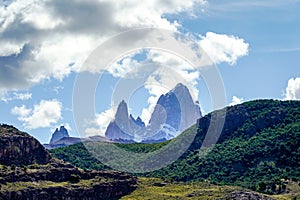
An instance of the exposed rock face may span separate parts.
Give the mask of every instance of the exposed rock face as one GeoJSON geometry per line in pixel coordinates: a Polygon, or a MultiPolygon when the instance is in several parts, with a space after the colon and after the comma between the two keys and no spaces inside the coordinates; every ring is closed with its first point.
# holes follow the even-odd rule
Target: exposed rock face
{"type": "Polygon", "coordinates": [[[196,124],[197,120],[201,117],[201,113],[199,105],[195,104],[189,91],[187,87],[180,83],[172,90],[166,94],[161,96],[158,101],[150,120],[148,128],[147,137],[144,141],[149,141],[166,139],[170,139],[175,137],[181,132],[193,125],[196,124]]]}
{"type": "Polygon", "coordinates": [[[231,194],[231,198],[229,199],[238,200],[250,200],[248,199],[255,200],[274,200],[274,199],[269,197],[265,195],[260,194],[255,192],[245,191],[235,191],[237,192],[232,192],[231,194]]]}
{"type": "Polygon", "coordinates": [[[50,155],[45,149],[37,140],[26,133],[22,132],[11,126],[7,125],[0,125],[0,163],[6,165],[27,165],[36,163],[39,164],[44,164],[48,163],[51,159],[50,155]]]}
{"type": "Polygon", "coordinates": [[[25,133],[19,131],[14,127],[6,125],[0,125],[0,200],[12,199],[29,200],[35,200],[42,199],[46,200],[55,199],[77,200],[86,199],[90,200],[103,199],[117,199],[133,191],[136,187],[136,178],[125,173],[110,171],[84,171],[62,161],[52,158],[48,152],[44,148],[37,140],[25,133]]]}
{"type": "Polygon", "coordinates": [[[0,171],[1,176],[0,183],[7,186],[0,187],[0,200],[12,199],[29,200],[34,200],[43,199],[47,200],[54,199],[79,200],[84,199],[95,200],[117,199],[133,191],[136,187],[136,178],[127,174],[121,172],[105,171],[83,171],[66,164],[53,162],[46,165],[34,166],[30,166],[19,168],[12,170],[9,166],[6,172],[0,171]],[[19,181],[26,187],[18,187],[10,186],[6,183],[16,183],[17,186],[19,181]]]}
{"type": "Polygon", "coordinates": [[[163,141],[174,138],[181,132],[196,123],[201,116],[200,108],[198,104],[194,103],[191,95],[187,87],[182,84],[178,84],[175,88],[166,94],[160,97],[150,119],[148,126],[146,127],[144,122],[140,118],[134,119],[128,112],[127,104],[123,101],[119,104],[115,118],[109,125],[105,134],[108,138],[115,141],[122,140],[137,140],[150,143],[163,141]]]}
{"type": "Polygon", "coordinates": [[[50,144],[53,144],[58,141],[66,137],[70,137],[69,136],[67,129],[63,126],[62,125],[58,131],[58,127],[55,131],[52,136],[51,141],[50,139],[50,144]]]}
{"type": "Polygon", "coordinates": [[[129,117],[127,103],[123,100],[119,105],[116,113],[115,118],[109,125],[105,133],[105,136],[110,139],[115,140],[122,140],[133,141],[134,137],[134,135],[139,134],[139,132],[143,131],[145,125],[139,117],[135,120],[131,114],[129,117]]]}

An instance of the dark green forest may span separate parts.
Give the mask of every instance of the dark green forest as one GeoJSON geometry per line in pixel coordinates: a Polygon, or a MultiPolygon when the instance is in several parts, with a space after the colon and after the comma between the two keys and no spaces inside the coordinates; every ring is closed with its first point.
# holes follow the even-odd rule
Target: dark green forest
{"type": "MultiPolygon", "coordinates": [[[[206,181],[220,185],[236,185],[262,192],[271,194],[280,193],[286,190],[285,183],[287,180],[300,181],[300,101],[255,100],[238,105],[225,108],[207,115],[198,120],[197,124],[188,129],[184,132],[176,139],[162,143],[152,144],[115,144],[123,149],[137,153],[145,153],[159,150],[170,143],[174,145],[181,145],[175,141],[196,133],[195,137],[191,145],[188,149],[178,160],[159,170],[143,174],[138,174],[139,176],[154,177],[159,177],[169,181],[180,181],[184,182],[195,181],[206,181]],[[207,146],[204,150],[200,150],[210,124],[212,115],[226,110],[226,115],[224,127],[216,145],[212,146],[207,146]],[[206,156],[202,156],[204,152],[208,152],[206,156]]],[[[51,150],[51,153],[56,157],[84,169],[110,169],[90,154],[82,143],[67,147],[51,150]]],[[[129,168],[131,163],[126,163],[129,168]]]]}

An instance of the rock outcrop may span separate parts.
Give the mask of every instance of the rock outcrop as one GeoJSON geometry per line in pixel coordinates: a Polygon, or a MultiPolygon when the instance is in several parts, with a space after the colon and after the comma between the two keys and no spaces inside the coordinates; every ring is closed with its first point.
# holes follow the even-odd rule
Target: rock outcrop
{"type": "Polygon", "coordinates": [[[163,95],[161,95],[157,103],[147,126],[145,124],[139,116],[136,120],[129,114],[127,105],[125,101],[120,102],[114,120],[110,122],[105,134],[106,137],[114,141],[140,141],[148,143],[165,141],[173,138],[186,129],[196,123],[201,116],[200,108],[198,104],[194,102],[190,93],[187,87],[180,83],[174,89],[163,95]]]}
{"type": "Polygon", "coordinates": [[[133,191],[136,187],[136,178],[126,173],[111,171],[84,171],[62,161],[53,158],[38,141],[26,133],[22,132],[11,126],[5,125],[0,125],[0,200],[12,199],[29,200],[35,200],[42,199],[46,200],[55,199],[77,200],[86,199],[90,200],[107,199],[117,199],[133,191]]]}
{"type": "Polygon", "coordinates": [[[60,129],[56,128],[55,132],[54,132],[50,141],[50,144],[53,144],[58,141],[64,138],[69,137],[69,135],[67,129],[63,126],[61,126],[60,129]]]}
{"type": "Polygon", "coordinates": [[[33,164],[35,163],[40,164],[44,164],[48,163],[51,159],[50,155],[40,143],[34,138],[23,132],[21,132],[12,126],[6,125],[0,125],[0,163],[4,165],[16,165],[16,166],[33,164]]]}
{"type": "Polygon", "coordinates": [[[232,192],[231,195],[230,199],[237,200],[250,200],[248,199],[255,200],[274,200],[274,199],[265,195],[250,191],[234,191],[236,192],[232,192]]]}

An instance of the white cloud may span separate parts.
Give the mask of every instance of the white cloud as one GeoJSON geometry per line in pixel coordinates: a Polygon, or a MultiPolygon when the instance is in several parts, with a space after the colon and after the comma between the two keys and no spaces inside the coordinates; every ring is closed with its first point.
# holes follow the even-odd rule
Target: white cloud
{"type": "Polygon", "coordinates": [[[23,118],[27,117],[28,116],[29,116],[32,111],[31,109],[27,109],[25,105],[23,105],[19,107],[14,107],[12,110],[12,114],[20,116],[17,118],[21,121],[23,121],[23,118]]]}
{"type": "Polygon", "coordinates": [[[141,63],[136,60],[132,59],[130,56],[126,56],[119,62],[117,62],[113,64],[108,68],[108,72],[112,74],[115,77],[126,78],[124,77],[128,78],[128,76],[135,76],[137,72],[141,69],[142,66],[141,63]]]}
{"type": "Polygon", "coordinates": [[[18,92],[9,92],[5,90],[0,90],[0,100],[6,102],[12,101],[15,100],[28,100],[32,98],[32,93],[24,92],[26,93],[18,92]]]}
{"type": "Polygon", "coordinates": [[[43,100],[38,104],[34,105],[33,109],[29,108],[28,108],[24,105],[23,105],[19,107],[15,107],[11,110],[12,114],[17,115],[19,121],[23,122],[23,126],[26,128],[30,129],[45,128],[57,123],[62,117],[61,115],[62,105],[59,101],[54,99],[55,100],[43,100]]]}
{"type": "Polygon", "coordinates": [[[238,96],[233,96],[232,99],[232,103],[231,101],[230,106],[238,105],[239,104],[243,103],[244,99],[242,98],[236,97],[238,96]]]}
{"type": "Polygon", "coordinates": [[[7,95],[7,91],[3,89],[0,89],[0,100],[6,102],[7,95]]]}
{"type": "Polygon", "coordinates": [[[20,93],[14,92],[13,95],[13,99],[20,100],[28,100],[32,98],[32,94],[30,93],[20,93]]]}
{"type": "Polygon", "coordinates": [[[291,78],[288,82],[288,83],[285,94],[285,100],[300,100],[300,78],[298,77],[296,78],[291,78]]]}
{"type": "Polygon", "coordinates": [[[237,59],[243,56],[246,56],[248,53],[249,44],[244,41],[244,40],[239,38],[235,36],[223,34],[217,34],[212,32],[208,32],[207,31],[206,36],[200,36],[201,40],[199,41],[199,45],[203,48],[210,58],[217,64],[221,63],[222,62],[226,62],[232,65],[236,63],[237,59]]]}
{"type": "Polygon", "coordinates": [[[175,14],[184,13],[189,14],[196,4],[202,6],[206,4],[206,0],[187,0],[160,1],[156,0],[148,1],[131,0],[126,1],[112,0],[61,0],[57,1],[39,0],[14,0],[7,6],[0,6],[0,43],[1,47],[0,54],[0,88],[13,89],[23,89],[46,79],[53,77],[60,80],[67,76],[73,71],[77,71],[88,56],[98,45],[113,35],[132,28],[151,27],[156,27],[173,30],[176,30],[179,25],[177,21],[169,21],[163,16],[166,14],[175,14]]]}
{"type": "Polygon", "coordinates": [[[114,107],[111,108],[99,114],[97,114],[95,120],[91,123],[87,125],[89,127],[85,129],[85,136],[103,135],[104,137],[106,129],[110,122],[111,121],[113,120],[116,112],[116,108],[114,107]]]}

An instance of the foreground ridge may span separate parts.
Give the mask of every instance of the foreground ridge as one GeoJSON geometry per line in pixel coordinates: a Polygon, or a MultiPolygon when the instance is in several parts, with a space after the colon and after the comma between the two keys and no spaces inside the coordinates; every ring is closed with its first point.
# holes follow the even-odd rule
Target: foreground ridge
{"type": "Polygon", "coordinates": [[[8,125],[0,125],[0,200],[13,199],[70,199],[74,200],[89,199],[111,199],[118,198],[133,191],[136,187],[136,178],[125,173],[113,171],[99,171],[91,170],[85,171],[52,157],[46,149],[35,139],[26,133],[18,131],[16,128],[8,125]]]}

